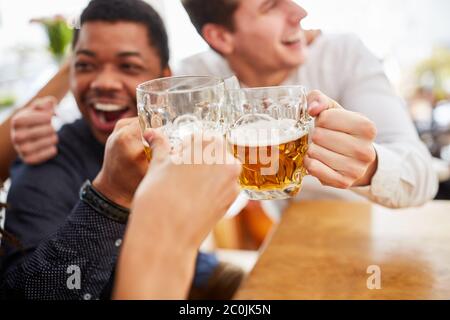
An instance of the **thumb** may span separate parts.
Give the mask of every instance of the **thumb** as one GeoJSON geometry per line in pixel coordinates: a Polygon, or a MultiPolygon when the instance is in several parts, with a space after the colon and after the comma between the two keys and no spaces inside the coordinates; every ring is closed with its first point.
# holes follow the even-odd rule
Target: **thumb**
{"type": "Polygon", "coordinates": [[[51,96],[47,96],[47,97],[40,98],[35,100],[34,105],[35,110],[46,111],[50,113],[53,113],[58,103],[57,99],[55,97],[51,96]]]}
{"type": "Polygon", "coordinates": [[[152,129],[148,129],[144,132],[143,137],[150,147],[151,151],[151,163],[157,162],[161,162],[169,156],[171,148],[168,140],[162,132],[152,129]]]}
{"type": "Polygon", "coordinates": [[[313,90],[315,91],[310,92],[307,97],[308,107],[308,112],[312,117],[316,117],[320,115],[320,113],[326,110],[331,109],[343,109],[338,103],[321,92],[317,90],[313,90]]]}

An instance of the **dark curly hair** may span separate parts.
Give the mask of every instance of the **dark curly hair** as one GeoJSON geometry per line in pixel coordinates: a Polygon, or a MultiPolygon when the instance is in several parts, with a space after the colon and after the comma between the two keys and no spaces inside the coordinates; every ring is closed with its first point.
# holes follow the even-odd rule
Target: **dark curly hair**
{"type": "MultiPolygon", "coordinates": [[[[98,21],[110,22],[112,23],[122,21],[139,23],[147,27],[148,33],[149,44],[158,51],[162,68],[167,67],[170,55],[168,41],[168,37],[163,20],[153,7],[147,3],[141,0],[91,0],[88,5],[83,11],[80,18],[80,28],[84,23],[98,21]]],[[[75,30],[72,45],[74,48],[79,38],[79,30],[75,30]]]]}

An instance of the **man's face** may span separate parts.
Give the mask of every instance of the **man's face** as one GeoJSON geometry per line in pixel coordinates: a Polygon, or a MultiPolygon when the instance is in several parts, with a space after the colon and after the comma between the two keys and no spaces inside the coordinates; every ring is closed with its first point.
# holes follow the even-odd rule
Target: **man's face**
{"type": "Polygon", "coordinates": [[[137,112],[136,103],[136,88],[138,84],[156,78],[167,75],[168,69],[162,70],[159,56],[157,52],[150,44],[146,27],[142,24],[130,22],[119,22],[113,23],[96,21],[83,24],[79,36],[74,52],[74,57],[71,68],[70,78],[71,88],[81,113],[90,126],[94,135],[101,143],[105,143],[108,137],[113,130],[116,123],[119,119],[136,116],[137,112]]]}
{"type": "Polygon", "coordinates": [[[232,34],[233,38],[233,56],[237,59],[241,59],[248,64],[265,71],[269,71],[297,67],[305,61],[306,42],[303,31],[300,25],[301,20],[307,16],[307,12],[291,0],[241,0],[239,6],[234,15],[234,20],[235,30],[232,34]]]}

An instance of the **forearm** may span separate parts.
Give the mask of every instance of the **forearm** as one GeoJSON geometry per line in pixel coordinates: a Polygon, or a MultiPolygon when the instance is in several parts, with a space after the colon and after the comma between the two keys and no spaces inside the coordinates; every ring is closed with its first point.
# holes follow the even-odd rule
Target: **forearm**
{"type": "Polygon", "coordinates": [[[138,200],[132,205],[132,213],[129,219],[124,244],[119,261],[114,298],[119,299],[186,299],[193,277],[196,257],[198,252],[198,246],[185,231],[190,229],[180,230],[177,226],[176,221],[168,221],[167,217],[171,216],[172,209],[179,212],[181,209],[171,208],[164,197],[145,198],[137,196],[138,200]],[[153,203],[150,213],[148,209],[148,203],[153,203]]]}
{"type": "Polygon", "coordinates": [[[115,284],[114,299],[129,299],[148,300],[155,299],[159,300],[164,299],[177,300],[182,299],[186,299],[192,280],[194,272],[197,250],[184,250],[184,246],[178,242],[176,238],[171,241],[161,241],[153,237],[151,233],[147,233],[149,236],[145,242],[137,241],[133,239],[133,234],[128,233],[119,259],[118,270],[115,284]]]}
{"type": "Polygon", "coordinates": [[[377,168],[369,187],[354,188],[354,191],[381,205],[396,208],[421,205],[427,201],[433,199],[438,187],[436,174],[433,170],[431,156],[426,147],[420,140],[404,102],[401,98],[397,96],[384,73],[381,63],[358,41],[354,45],[354,52],[359,52],[353,61],[343,73],[347,75],[347,79],[343,81],[342,98],[343,105],[353,111],[361,113],[374,122],[378,132],[375,147],[377,154],[377,168]]]}
{"type": "Polygon", "coordinates": [[[12,163],[17,156],[12,143],[10,135],[11,127],[11,116],[5,120],[0,126],[0,138],[1,152],[2,156],[0,158],[0,180],[4,181],[9,178],[9,170],[12,163]]]}
{"type": "Polygon", "coordinates": [[[413,140],[395,143],[375,145],[378,156],[378,169],[372,179],[372,183],[370,187],[352,189],[356,192],[381,205],[393,208],[400,208],[412,206],[419,206],[434,198],[438,188],[438,181],[437,176],[433,169],[431,156],[424,145],[419,141],[413,140]]]}
{"type": "MultiPolygon", "coordinates": [[[[0,179],[4,181],[9,178],[9,170],[12,163],[17,156],[17,154],[13,146],[11,139],[11,120],[19,109],[18,109],[9,116],[0,126],[0,138],[1,152],[2,156],[0,158],[0,179]]],[[[59,103],[62,100],[69,90],[69,62],[66,62],[52,79],[29,101],[20,109],[28,107],[35,99],[51,96],[55,97],[59,103]]]]}
{"type": "Polygon", "coordinates": [[[27,107],[34,99],[50,96],[52,96],[56,98],[59,103],[62,100],[68,92],[70,87],[69,80],[70,62],[69,58],[61,67],[59,70],[47,83],[32,99],[25,104],[27,107]]]}

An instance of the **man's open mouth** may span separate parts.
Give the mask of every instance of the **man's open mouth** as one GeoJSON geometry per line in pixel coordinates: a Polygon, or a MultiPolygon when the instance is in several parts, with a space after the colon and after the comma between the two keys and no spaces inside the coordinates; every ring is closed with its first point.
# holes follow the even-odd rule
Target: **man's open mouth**
{"type": "Polygon", "coordinates": [[[301,43],[302,38],[301,33],[297,33],[292,35],[288,37],[287,37],[281,41],[283,45],[290,46],[300,45],[301,43]]]}
{"type": "Polygon", "coordinates": [[[95,103],[91,103],[89,110],[93,124],[97,129],[103,132],[112,132],[114,128],[116,123],[121,119],[130,117],[134,116],[134,114],[130,107],[131,106],[112,103],[101,103],[97,102],[95,103]]]}

